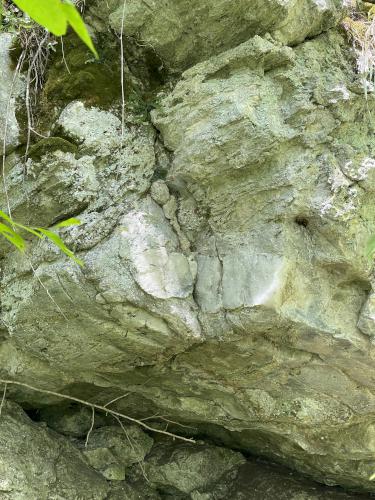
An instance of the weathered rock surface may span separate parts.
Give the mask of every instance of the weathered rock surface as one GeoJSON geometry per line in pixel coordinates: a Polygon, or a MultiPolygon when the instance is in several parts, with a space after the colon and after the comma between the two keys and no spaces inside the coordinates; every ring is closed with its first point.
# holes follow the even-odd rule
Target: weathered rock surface
{"type": "MultiPolygon", "coordinates": [[[[48,405],[47,407],[38,409],[38,418],[50,428],[63,435],[73,438],[85,438],[89,432],[92,425],[92,412],[87,406],[73,405],[66,406],[56,405],[57,406],[48,405]]],[[[96,413],[94,420],[94,426],[93,428],[106,426],[109,422],[103,415],[96,413]]]]}
{"type": "Polygon", "coordinates": [[[142,462],[151,449],[154,441],[136,426],[123,426],[122,428],[118,426],[105,426],[93,431],[90,435],[90,439],[83,452],[89,463],[92,467],[102,473],[104,477],[110,480],[124,480],[126,476],[126,468],[134,464],[142,462]]]}
{"type": "MultiPolygon", "coordinates": [[[[174,373],[196,373],[197,387],[213,390],[204,359],[211,360],[226,389],[213,397],[222,410],[210,411],[199,396],[193,410],[233,431],[240,431],[237,425],[225,424],[228,414],[248,423],[247,430],[237,435],[241,445],[261,453],[265,451],[263,432],[267,426],[267,453],[279,458],[286,453],[295,466],[315,475],[318,468],[326,469],[326,482],[335,481],[337,460],[345,483],[354,487],[356,474],[365,481],[370,471],[373,396],[370,391],[373,361],[373,346],[357,325],[371,282],[364,250],[373,225],[374,203],[362,182],[347,177],[343,165],[349,164],[358,171],[373,157],[372,124],[365,119],[359,133],[357,118],[368,104],[354,91],[349,60],[342,38],[329,32],[292,50],[257,37],[187,71],[173,91],[153,114],[154,123],[161,132],[166,145],[175,155],[166,181],[181,188],[181,207],[190,196],[207,215],[202,232],[190,234],[197,255],[198,271],[195,295],[200,311],[199,316],[205,335],[219,338],[178,357],[173,366],[174,373]],[[231,393],[230,411],[224,402],[231,393]],[[346,454],[349,441],[353,455],[346,454]]],[[[372,321],[365,307],[366,321],[372,321]]]]}
{"type": "Polygon", "coordinates": [[[224,474],[237,469],[245,460],[243,456],[239,453],[223,448],[198,444],[190,445],[183,445],[156,446],[147,458],[145,465],[145,474],[152,485],[164,493],[171,495],[190,494],[194,497],[194,491],[198,492],[202,488],[212,488],[217,484],[224,474]]]}
{"type": "Polygon", "coordinates": [[[291,476],[291,473],[268,465],[245,461],[240,453],[206,444],[186,445],[159,442],[152,448],[152,439],[133,426],[101,427],[93,432],[86,449],[83,440],[70,442],[65,438],[50,430],[42,423],[35,424],[15,403],[6,402],[2,409],[0,424],[0,495],[3,500],[125,500],[155,500],[175,498],[190,500],[219,500],[228,498],[239,499],[246,498],[264,500],[269,498],[318,500],[325,498],[335,500],[348,500],[361,497],[353,497],[337,490],[326,490],[323,497],[323,488],[291,476]],[[122,465],[126,470],[127,482],[120,477],[111,477],[110,470],[116,476],[112,455],[108,459],[105,474],[107,481],[93,469],[99,469],[89,453],[96,449],[104,457],[105,450],[117,453],[116,460],[121,457],[122,465]],[[124,429],[127,434],[124,443],[124,429]]]}
{"type": "MultiPolygon", "coordinates": [[[[339,0],[308,0],[296,1],[270,0],[255,0],[250,3],[246,0],[206,0],[202,1],[194,0],[188,3],[183,0],[166,0],[162,2],[134,0],[127,2],[124,9],[122,1],[114,0],[107,5],[107,12],[113,11],[109,16],[110,26],[120,33],[122,28],[127,36],[134,36],[152,47],[164,62],[174,69],[182,69],[243,42],[257,34],[272,33],[286,43],[291,44],[299,42],[336,24],[344,12],[344,4],[339,0]]],[[[95,14],[106,17],[106,5],[95,9],[95,14]]]]}
{"type": "MultiPolygon", "coordinates": [[[[121,119],[122,103],[65,96],[51,114],[50,136],[33,144],[26,165],[14,151],[6,158],[6,180],[13,216],[24,223],[50,226],[68,216],[79,216],[83,225],[62,231],[64,239],[85,262],[83,269],[61,257],[56,249],[43,242],[32,243],[27,259],[2,244],[0,374],[40,387],[71,394],[102,404],[127,394],[116,401],[115,409],[146,419],[153,415],[189,425],[174,431],[207,435],[233,448],[274,459],[327,484],[375,492],[375,483],[369,480],[375,469],[375,384],[374,354],[375,317],[373,268],[366,254],[366,242],[375,232],[374,177],[375,173],[374,96],[363,92],[349,44],[337,26],[345,9],[342,1],[317,0],[244,2],[240,1],[168,2],[142,2],[135,0],[125,4],[124,29],[134,50],[126,70],[126,78],[140,64],[157,73],[154,62],[174,72],[170,80],[157,82],[161,93],[154,95],[146,81],[138,103],[141,113],[126,100],[125,121],[121,119]]],[[[88,4],[87,19],[97,32],[99,42],[122,23],[123,2],[110,1],[88,4]]],[[[9,387],[9,397],[34,408],[59,404],[58,398],[9,387]]],[[[5,193],[0,194],[0,206],[5,207],[5,193]]],[[[210,498],[203,489],[196,498],[210,498]]],[[[233,498],[241,498],[242,492],[232,491],[233,498]]],[[[106,43],[118,43],[115,34],[106,43]]],[[[105,472],[105,462],[96,467],[105,472]]],[[[49,92],[42,94],[48,105],[49,92]]]]}
{"type": "Polygon", "coordinates": [[[4,151],[7,153],[19,145],[19,127],[16,116],[16,99],[21,87],[19,79],[15,78],[15,70],[12,66],[9,52],[11,47],[14,36],[8,33],[0,33],[0,52],[1,68],[0,91],[0,154],[3,155],[4,151]]]}
{"type": "Polygon", "coordinates": [[[23,413],[22,409],[11,403],[5,404],[0,420],[0,497],[4,500],[24,500],[71,499],[104,500],[109,490],[107,481],[88,466],[80,452],[69,442],[44,428],[35,424],[23,413]]]}
{"type": "Polygon", "coordinates": [[[220,499],[247,500],[359,500],[369,498],[367,495],[354,495],[348,494],[337,488],[325,488],[317,484],[310,483],[306,481],[302,481],[291,472],[287,470],[280,469],[273,466],[253,461],[249,461],[238,469],[228,473],[212,487],[207,488],[205,491],[194,492],[192,496],[192,500],[218,500],[220,499]]]}

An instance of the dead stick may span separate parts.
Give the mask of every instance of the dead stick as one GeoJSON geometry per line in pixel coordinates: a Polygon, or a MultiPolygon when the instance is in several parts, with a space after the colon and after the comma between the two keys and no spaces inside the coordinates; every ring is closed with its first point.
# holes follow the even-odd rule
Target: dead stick
{"type": "Polygon", "coordinates": [[[78,403],[109,414],[122,418],[138,425],[144,428],[149,431],[169,436],[170,437],[181,440],[186,442],[195,443],[195,440],[188,438],[183,437],[172,433],[154,428],[137,419],[131,417],[107,408],[107,407],[95,404],[81,399],[45,389],[38,388],[25,383],[11,380],[0,379],[1,384],[21,386],[22,387],[27,388],[33,391],[42,393],[77,402],[78,403]]]}

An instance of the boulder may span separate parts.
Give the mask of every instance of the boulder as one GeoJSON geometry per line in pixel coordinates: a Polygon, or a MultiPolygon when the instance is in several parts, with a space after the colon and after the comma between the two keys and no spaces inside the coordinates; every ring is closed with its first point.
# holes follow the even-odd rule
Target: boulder
{"type": "Polygon", "coordinates": [[[170,445],[161,444],[155,447],[147,458],[145,464],[145,474],[153,487],[169,495],[179,495],[183,494],[188,495],[194,491],[215,485],[221,478],[224,474],[237,468],[245,462],[244,457],[239,453],[223,448],[202,444],[188,445],[190,444],[170,445]]]}
{"type": "Polygon", "coordinates": [[[345,10],[343,2],[336,0],[307,0],[286,2],[282,0],[253,0],[250,7],[247,0],[232,0],[228,1],[206,0],[202,1],[194,0],[187,4],[184,0],[165,0],[161,3],[150,1],[145,4],[140,0],[129,1],[123,8],[123,2],[116,0],[101,6],[96,6],[94,10],[97,18],[99,14],[104,22],[109,14],[109,25],[119,33],[123,30],[126,35],[134,37],[151,47],[160,58],[160,64],[166,64],[171,70],[180,70],[192,66],[196,63],[238,45],[257,34],[271,33],[277,38],[287,44],[296,44],[333,26],[343,17],[345,10]]]}
{"type": "Polygon", "coordinates": [[[229,498],[235,500],[271,500],[275,499],[282,500],[364,500],[369,497],[365,495],[350,494],[339,488],[327,488],[315,483],[303,480],[295,474],[289,470],[253,460],[249,460],[233,473],[233,471],[227,473],[224,477],[211,488],[204,490],[194,491],[191,496],[192,500],[224,500],[229,498]]]}
{"type": "Polygon", "coordinates": [[[88,466],[82,454],[70,443],[60,436],[50,431],[46,427],[33,423],[18,406],[13,403],[7,402],[4,406],[0,419],[0,496],[4,500],[57,499],[83,498],[89,500],[105,500],[109,491],[109,486],[102,476],[88,466]]]}
{"type": "Polygon", "coordinates": [[[136,426],[106,426],[95,430],[91,433],[83,451],[83,453],[92,467],[97,470],[108,480],[124,480],[126,476],[126,468],[131,465],[143,462],[145,457],[151,449],[154,441],[136,426]]]}

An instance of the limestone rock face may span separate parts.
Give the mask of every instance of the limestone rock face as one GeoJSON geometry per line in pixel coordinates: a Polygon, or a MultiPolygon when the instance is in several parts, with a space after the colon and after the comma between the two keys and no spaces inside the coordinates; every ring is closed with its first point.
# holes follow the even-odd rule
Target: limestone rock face
{"type": "Polygon", "coordinates": [[[19,79],[15,78],[15,70],[12,66],[10,56],[10,50],[14,36],[8,33],[0,33],[0,51],[1,69],[0,92],[0,154],[4,154],[4,145],[6,153],[19,145],[19,127],[16,116],[16,97],[20,91],[22,85],[19,79]]]}
{"type": "Polygon", "coordinates": [[[119,427],[111,426],[105,426],[93,431],[90,435],[90,439],[83,452],[88,461],[93,468],[101,472],[103,476],[110,480],[124,480],[126,476],[125,469],[131,465],[140,463],[152,448],[153,440],[145,434],[136,426],[119,427]]]}
{"type": "MultiPolygon", "coordinates": [[[[368,190],[359,179],[348,177],[345,165],[364,170],[374,154],[371,123],[365,120],[360,132],[353,133],[365,104],[351,82],[351,62],[341,38],[333,31],[292,49],[258,37],[190,69],[152,115],[155,126],[161,131],[165,144],[175,154],[166,181],[180,189],[182,213],[185,199],[191,197],[207,216],[200,232],[189,235],[197,256],[198,272],[195,295],[204,332],[213,340],[178,358],[174,367],[175,372],[185,373],[194,367],[198,386],[209,385],[204,359],[216,360],[218,373],[225,378],[232,400],[231,415],[252,423],[253,431],[243,431],[243,438],[260,452],[259,437],[265,426],[273,432],[268,445],[271,454],[279,457],[285,453],[290,429],[298,444],[312,459],[309,466],[298,458],[299,450],[289,449],[290,460],[310,473],[322,464],[335,449],[344,470],[352,459],[344,451],[348,440],[358,443],[363,468],[369,447],[374,396],[366,389],[371,387],[373,348],[368,337],[372,327],[371,301],[363,308],[371,286],[370,269],[364,250],[373,226],[374,205],[368,190]],[[346,431],[340,439],[335,423],[346,431]]],[[[346,468],[346,483],[353,486],[353,477],[346,468]]],[[[191,410],[199,412],[202,399],[191,410]]],[[[219,418],[223,422],[227,419],[225,409],[219,418]]],[[[356,470],[365,480],[368,472],[356,470]]],[[[206,416],[221,413],[204,410],[206,416]]],[[[222,409],[223,393],[217,395],[222,409]]],[[[336,475],[332,465],[329,481],[336,475]]]]}
{"type": "Polygon", "coordinates": [[[224,499],[229,498],[235,500],[272,500],[276,498],[280,500],[362,500],[369,497],[365,495],[349,494],[337,488],[328,489],[316,484],[300,481],[292,472],[281,469],[259,462],[249,461],[236,470],[228,473],[217,482],[214,487],[209,488],[193,493],[192,498],[198,500],[224,499]]]}
{"type": "Polygon", "coordinates": [[[246,461],[241,454],[222,448],[197,444],[193,445],[183,445],[156,446],[152,452],[147,458],[145,466],[145,472],[151,484],[162,492],[170,494],[191,494],[194,499],[194,492],[198,492],[203,487],[208,489],[217,484],[224,474],[236,469],[246,461]]]}
{"type": "MultiPolygon", "coordinates": [[[[274,33],[278,38],[289,44],[298,42],[334,25],[344,13],[344,4],[339,0],[305,0],[299,1],[269,0],[253,0],[250,5],[248,0],[195,0],[188,2],[181,0],[148,1],[130,0],[123,8],[123,1],[115,0],[106,6],[109,11],[113,10],[109,16],[110,26],[120,33],[122,28],[127,35],[134,36],[150,45],[159,55],[162,61],[175,69],[183,69],[211,56],[243,42],[256,34],[274,33]],[[164,22],[167,16],[168,22],[164,22]]],[[[105,17],[105,6],[101,6],[101,14],[105,17]]]]}
{"type": "Polygon", "coordinates": [[[3,500],[64,500],[68,499],[97,500],[158,500],[172,498],[188,500],[216,500],[252,498],[262,500],[273,498],[300,500],[320,500],[324,498],[335,500],[360,500],[361,496],[352,496],[340,490],[324,489],[277,467],[251,461],[247,462],[241,454],[228,449],[202,443],[190,445],[162,441],[152,446],[153,440],[134,426],[116,427],[104,426],[94,430],[85,448],[84,439],[69,440],[48,429],[43,422],[35,423],[15,404],[8,401],[2,407],[0,423],[0,495],[3,500]],[[119,474],[120,466],[126,469],[126,482],[119,474]],[[107,466],[104,471],[99,465],[107,466]]]}
{"type": "MultiPolygon", "coordinates": [[[[351,47],[339,26],[346,2],[335,0],[191,1],[128,1],[88,2],[87,18],[103,51],[103,61],[81,63],[103,71],[117,64],[109,57],[117,43],[124,13],[126,102],[114,98],[111,104],[94,96],[63,95],[57,105],[49,103],[52,76],[66,70],[54,61],[53,72],[47,74],[40,121],[49,130],[31,145],[28,161],[10,151],[6,159],[5,180],[13,216],[22,223],[50,227],[66,217],[80,217],[82,225],[60,231],[64,240],[86,264],[81,268],[66,259],[48,242],[31,242],[26,258],[1,242],[0,375],[104,405],[115,399],[115,409],[184,433],[211,437],[218,443],[280,462],[327,484],[375,492],[375,483],[369,480],[375,469],[375,377],[374,352],[375,318],[373,265],[366,255],[367,240],[375,233],[374,177],[375,173],[374,96],[361,85],[351,47]]],[[[91,422],[71,428],[66,421],[52,418],[45,406],[58,406],[59,398],[9,387],[8,397],[40,411],[48,424],[78,438],[91,422]]],[[[111,469],[108,478],[122,480],[127,472],[111,469]]],[[[196,492],[196,500],[209,498],[204,488],[196,492]]],[[[107,471],[104,452],[97,470],[107,471]]],[[[0,193],[0,206],[6,206],[5,193],[0,193]]],[[[117,494],[132,486],[117,485],[117,494]]],[[[181,486],[180,495],[193,495],[181,486]]]]}

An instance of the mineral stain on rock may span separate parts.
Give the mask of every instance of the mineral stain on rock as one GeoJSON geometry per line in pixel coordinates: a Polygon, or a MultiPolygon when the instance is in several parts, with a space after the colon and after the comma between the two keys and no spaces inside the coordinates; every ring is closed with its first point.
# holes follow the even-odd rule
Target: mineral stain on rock
{"type": "Polygon", "coordinates": [[[100,62],[94,60],[71,34],[66,40],[63,63],[61,46],[52,54],[35,110],[35,124],[41,135],[32,137],[27,161],[24,157],[26,125],[19,117],[24,116],[25,73],[15,79],[10,54],[13,35],[0,33],[0,130],[6,192],[0,192],[0,208],[9,205],[15,219],[21,223],[49,227],[70,215],[80,218],[82,225],[64,229],[60,236],[86,264],[81,270],[45,242],[32,241],[27,259],[1,240],[0,376],[83,400],[88,405],[71,404],[54,396],[8,385],[0,419],[0,497],[6,499],[184,499],[188,500],[253,499],[309,500],[369,498],[375,491],[371,476],[375,471],[375,371],[374,364],[375,310],[373,265],[366,255],[367,240],[375,234],[374,168],[375,162],[374,95],[363,88],[351,44],[340,26],[349,6],[340,0],[256,0],[128,1],[86,1],[85,18],[101,52],[100,62]],[[196,438],[196,444],[187,444],[152,433],[103,412],[92,415],[90,401],[177,435],[196,438]],[[124,17],[123,89],[119,36],[124,17]]]}

